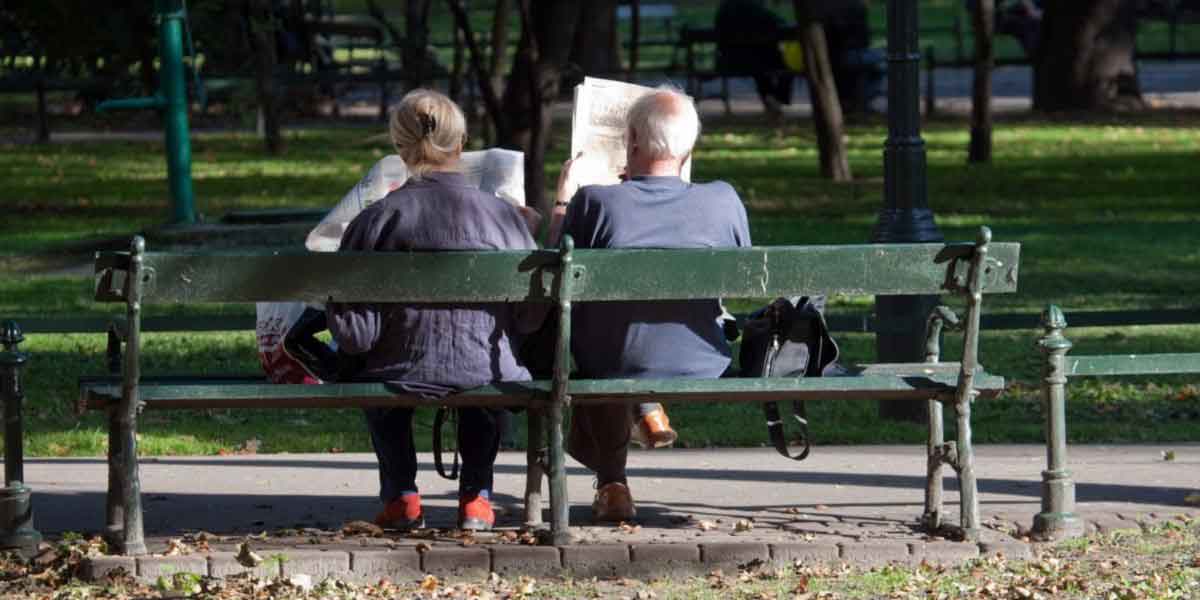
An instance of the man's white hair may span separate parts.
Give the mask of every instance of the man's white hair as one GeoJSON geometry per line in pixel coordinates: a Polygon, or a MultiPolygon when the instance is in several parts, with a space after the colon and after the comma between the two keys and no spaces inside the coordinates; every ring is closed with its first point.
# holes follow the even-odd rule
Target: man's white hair
{"type": "Polygon", "coordinates": [[[628,115],[628,126],[642,148],[650,157],[657,159],[684,158],[691,152],[700,132],[700,124],[698,114],[690,98],[672,86],[661,86],[654,91],[639,98],[631,105],[628,115]]]}

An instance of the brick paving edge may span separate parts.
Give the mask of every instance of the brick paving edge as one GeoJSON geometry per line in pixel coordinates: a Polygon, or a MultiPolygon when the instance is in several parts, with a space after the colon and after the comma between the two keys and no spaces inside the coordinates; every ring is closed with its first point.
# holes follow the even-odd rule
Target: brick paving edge
{"type": "MultiPolygon", "coordinates": [[[[1016,540],[973,544],[950,542],[913,542],[894,540],[878,540],[867,542],[738,542],[659,544],[602,544],[553,547],[504,545],[459,547],[442,545],[419,553],[415,548],[361,551],[306,549],[282,550],[273,553],[273,568],[248,569],[264,576],[306,574],[318,579],[327,575],[364,584],[386,577],[394,581],[413,580],[428,572],[446,578],[477,578],[493,570],[504,576],[644,577],[701,574],[717,569],[728,570],[762,564],[785,566],[796,564],[835,565],[844,562],[869,569],[891,563],[916,564],[923,560],[950,566],[998,552],[1017,559],[1033,557],[1030,544],[1016,540]]],[[[88,581],[97,581],[119,566],[146,579],[160,573],[189,572],[218,577],[245,569],[235,564],[231,553],[215,552],[176,556],[151,555],[140,557],[100,556],[86,559],[82,572],[88,581]]]]}

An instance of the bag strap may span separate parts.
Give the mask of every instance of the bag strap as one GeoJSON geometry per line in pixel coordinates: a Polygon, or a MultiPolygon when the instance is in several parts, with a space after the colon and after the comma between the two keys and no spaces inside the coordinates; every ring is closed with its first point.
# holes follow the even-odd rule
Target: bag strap
{"type": "MultiPolygon", "coordinates": [[[[804,448],[796,455],[791,454],[785,433],[777,402],[772,401],[763,403],[763,408],[770,439],[778,453],[787,458],[798,461],[806,459],[811,452],[811,440],[809,432],[805,403],[798,400],[793,402],[793,417],[797,420],[799,427],[799,440],[804,448]]],[[[774,310],[768,310],[771,321],[771,343],[764,358],[761,377],[769,377],[771,372],[773,363],[781,348],[780,337],[778,311],[774,310]]]]}
{"type": "Polygon", "coordinates": [[[440,476],[446,479],[453,480],[458,479],[459,469],[459,454],[456,446],[453,450],[453,461],[450,473],[446,474],[442,458],[442,431],[448,409],[447,407],[439,407],[435,414],[432,435],[432,439],[435,469],[440,476]]]}

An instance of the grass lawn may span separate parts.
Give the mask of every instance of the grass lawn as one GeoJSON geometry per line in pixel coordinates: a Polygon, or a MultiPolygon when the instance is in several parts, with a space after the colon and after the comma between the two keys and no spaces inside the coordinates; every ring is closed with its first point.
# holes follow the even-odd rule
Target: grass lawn
{"type": "MultiPolygon", "coordinates": [[[[1155,112],[1118,121],[1003,121],[997,126],[995,162],[986,166],[965,165],[966,127],[960,120],[928,124],[929,196],[946,239],[972,239],[979,224],[991,225],[996,240],[1023,243],[1020,293],[986,298],[987,312],[1037,312],[1048,302],[1059,302],[1067,312],[1104,309],[1191,308],[1200,290],[1200,253],[1194,241],[1198,221],[1195,166],[1200,147],[1200,115],[1155,112]]],[[[165,179],[160,142],[77,142],[47,146],[0,145],[0,206],[10,216],[0,222],[0,317],[95,316],[103,313],[90,299],[90,281],[76,276],[37,273],[30,266],[84,238],[127,235],[156,225],[166,216],[165,179]]],[[[886,130],[881,121],[856,124],[848,131],[855,182],[835,185],[818,177],[811,125],[803,121],[772,130],[736,120],[709,123],[695,158],[696,178],[729,180],[750,209],[752,233],[757,244],[858,243],[868,241],[883,190],[881,152],[886,130]]],[[[387,148],[369,139],[377,129],[331,128],[290,130],[286,157],[264,157],[257,139],[239,134],[200,137],[193,143],[198,208],[211,218],[235,209],[331,206],[387,148]]],[[[188,411],[149,413],[144,420],[142,450],[149,454],[210,454],[259,439],[261,451],[367,450],[368,444],[359,412],[347,411],[188,411]]],[[[1193,378],[1080,381],[1071,385],[1070,434],[1074,441],[1196,441],[1200,404],[1193,378]]],[[[26,377],[31,455],[96,455],[106,444],[98,415],[76,420],[71,412],[77,376],[102,370],[102,335],[31,335],[23,348],[33,355],[26,377]]],[[[984,365],[1015,382],[1009,393],[976,408],[976,439],[987,442],[1036,442],[1041,440],[1034,330],[986,332],[980,349],[984,365]]],[[[250,332],[194,334],[147,334],[145,373],[257,371],[250,332]]],[[[872,402],[813,403],[809,412],[817,443],[921,442],[919,426],[879,421],[872,402]]],[[[714,404],[671,409],[684,446],[765,444],[758,406],[714,404]]],[[[1196,351],[1199,325],[1068,330],[1077,353],[1196,351]]],[[[840,335],[849,361],[870,361],[874,353],[871,335],[840,335]]],[[[833,298],[831,310],[850,314],[870,311],[870,297],[833,298]]],[[[564,128],[558,128],[548,174],[552,181],[566,149],[564,128]]],[[[205,306],[200,312],[249,314],[250,306],[205,306]]],[[[150,307],[149,314],[180,314],[179,308],[150,307]]],[[[419,436],[428,440],[428,427],[418,426],[419,436]]],[[[735,303],[742,311],[759,300],[735,303]]]]}

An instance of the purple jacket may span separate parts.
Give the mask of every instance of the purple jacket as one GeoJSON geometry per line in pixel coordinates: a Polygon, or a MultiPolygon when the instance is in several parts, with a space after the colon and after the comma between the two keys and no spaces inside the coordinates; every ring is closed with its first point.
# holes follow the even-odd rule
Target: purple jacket
{"type": "MultiPolygon", "coordinates": [[[[546,311],[546,307],[481,303],[445,304],[329,303],[330,329],[342,353],[361,355],[366,365],[354,379],[371,381],[418,382],[464,388],[500,381],[530,380],[529,371],[516,359],[511,335],[536,330],[546,311]]],[[[504,200],[471,187],[460,173],[436,172],[405,184],[363,211],[348,225],[339,250],[394,252],[440,250],[479,250],[532,249],[536,246],[519,211],[504,200]]]]}

